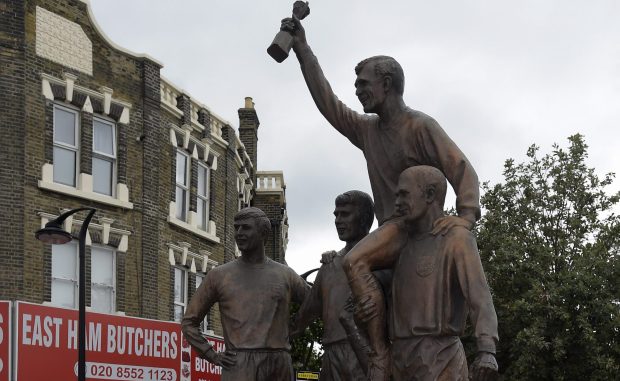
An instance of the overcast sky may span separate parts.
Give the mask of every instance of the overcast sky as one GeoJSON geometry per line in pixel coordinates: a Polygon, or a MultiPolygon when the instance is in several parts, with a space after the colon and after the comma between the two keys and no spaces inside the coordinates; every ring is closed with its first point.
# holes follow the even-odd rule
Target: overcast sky
{"type": "MultiPolygon", "coordinates": [[[[308,40],[336,94],[353,109],[363,112],[354,94],[354,66],[362,59],[379,53],[395,57],[406,72],[405,103],[434,117],[470,159],[481,181],[500,182],[504,159],[524,160],[527,147],[534,142],[546,153],[554,142],[566,147],[568,135],[583,133],[590,148],[589,163],[601,174],[620,169],[620,2],[615,0],[577,1],[562,0],[464,1],[377,0],[339,1],[310,1],[311,14],[303,21],[308,40]]],[[[354,188],[371,193],[363,155],[328,124],[318,112],[308,92],[294,54],[279,65],[265,53],[283,18],[291,14],[293,0],[239,1],[90,0],[96,20],[113,42],[134,52],[147,54],[165,64],[161,74],[238,128],[237,110],[247,95],[253,97],[260,120],[258,170],[284,170],[291,235],[286,260],[299,273],[318,266],[321,252],[342,247],[333,226],[333,201],[336,195],[354,188]]],[[[619,190],[620,179],[612,187],[619,190]]]]}

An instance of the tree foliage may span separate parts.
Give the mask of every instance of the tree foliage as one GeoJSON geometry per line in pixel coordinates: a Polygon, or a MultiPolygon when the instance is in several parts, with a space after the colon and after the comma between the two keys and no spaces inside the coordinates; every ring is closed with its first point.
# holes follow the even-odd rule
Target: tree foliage
{"type": "MultiPolygon", "coordinates": [[[[320,345],[322,344],[323,326],[322,320],[318,319],[310,324],[299,336],[293,338],[291,348],[291,355],[293,366],[296,369],[300,370],[319,371],[321,368],[321,362],[322,350],[320,350],[320,345]]],[[[291,310],[293,315],[298,311],[300,306],[294,303],[291,310]]]]}
{"type": "Polygon", "coordinates": [[[481,203],[485,213],[478,227],[477,236],[481,256],[498,315],[500,340],[497,357],[504,380],[613,380],[620,374],[620,219],[617,213],[620,193],[609,194],[607,190],[615,175],[609,173],[599,178],[594,169],[586,166],[587,147],[581,134],[568,137],[569,145],[566,149],[554,144],[552,152],[541,156],[538,147],[532,145],[527,152],[527,161],[519,164],[510,159],[505,162],[502,182],[494,185],[484,184],[481,203]]]}

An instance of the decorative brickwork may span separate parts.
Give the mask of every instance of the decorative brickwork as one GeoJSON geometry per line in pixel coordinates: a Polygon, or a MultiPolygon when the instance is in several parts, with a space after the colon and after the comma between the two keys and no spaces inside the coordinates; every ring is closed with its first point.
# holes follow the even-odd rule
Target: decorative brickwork
{"type": "Polygon", "coordinates": [[[36,53],[40,56],[88,74],[92,75],[93,70],[92,43],[79,25],[41,7],[37,7],[36,12],[36,53]]]}
{"type": "MultiPolygon", "coordinates": [[[[0,119],[4,123],[0,131],[0,138],[7,143],[0,152],[0,206],[4,213],[0,221],[0,298],[40,303],[51,301],[52,265],[51,247],[36,240],[33,233],[45,222],[65,210],[85,206],[97,208],[97,212],[89,230],[92,243],[116,250],[116,310],[131,316],[168,320],[173,316],[174,265],[186,269],[189,275],[188,292],[193,294],[196,274],[205,274],[213,266],[235,259],[233,220],[239,201],[237,182],[251,169],[252,183],[257,185],[256,170],[258,118],[253,106],[239,110],[239,137],[230,124],[160,77],[161,65],[151,59],[129,53],[111,44],[103,37],[89,18],[88,3],[80,0],[5,0],[0,7],[0,119]],[[79,111],[78,180],[74,187],[54,182],[54,103],[79,111]],[[93,118],[98,116],[116,121],[117,144],[115,197],[92,193],[92,170],[93,118]],[[189,221],[184,225],[170,220],[170,209],[175,197],[175,159],[177,147],[191,155],[189,221]],[[198,230],[190,222],[196,216],[197,192],[197,170],[199,162],[210,167],[208,232],[198,230]],[[169,247],[184,247],[170,258],[169,247]]],[[[257,194],[258,203],[276,223],[284,205],[282,191],[270,198],[257,194]]],[[[275,234],[267,248],[272,258],[282,261],[284,256],[278,227],[274,225],[275,234]]],[[[209,314],[209,328],[222,335],[218,305],[209,314]]],[[[91,251],[87,240],[87,302],[90,303],[91,251]]],[[[78,213],[67,228],[77,230],[84,216],[78,213]]]]}

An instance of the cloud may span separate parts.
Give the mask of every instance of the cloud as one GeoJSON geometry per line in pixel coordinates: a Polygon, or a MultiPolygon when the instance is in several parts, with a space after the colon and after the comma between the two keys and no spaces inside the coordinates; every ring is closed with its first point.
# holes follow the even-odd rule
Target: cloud
{"type": "MultiPolygon", "coordinates": [[[[469,157],[481,180],[500,181],[504,159],[513,157],[521,161],[528,146],[536,142],[546,153],[554,141],[564,145],[569,134],[584,133],[590,148],[590,162],[601,174],[620,168],[619,130],[620,114],[620,25],[617,21],[620,3],[613,0],[590,2],[564,0],[503,2],[480,0],[463,2],[386,0],[380,3],[363,0],[352,2],[311,2],[311,13],[304,22],[309,40],[336,94],[352,108],[361,111],[354,93],[354,65],[362,59],[379,53],[395,56],[406,71],[406,103],[434,117],[469,157]]],[[[370,190],[363,155],[326,123],[311,101],[294,55],[278,65],[264,52],[279,28],[280,19],[290,14],[291,1],[257,2],[201,1],[91,0],[97,21],[114,42],[133,51],[146,53],[165,63],[162,74],[237,127],[237,111],[246,95],[254,97],[260,121],[258,169],[284,169],[291,234],[287,260],[300,273],[316,265],[321,251],[342,247],[333,228],[333,198],[347,189],[370,190]]]]}

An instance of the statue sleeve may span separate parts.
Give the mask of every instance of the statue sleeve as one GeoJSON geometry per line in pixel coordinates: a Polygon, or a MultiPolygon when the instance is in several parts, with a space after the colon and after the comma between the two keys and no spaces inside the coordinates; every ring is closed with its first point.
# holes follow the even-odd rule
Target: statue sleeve
{"type": "Polygon", "coordinates": [[[310,293],[310,285],[293,270],[289,268],[290,269],[291,287],[291,300],[296,303],[302,304],[306,298],[310,293]]]}
{"type": "Polygon", "coordinates": [[[369,117],[361,115],[348,107],[342,102],[338,98],[333,91],[322,70],[316,57],[308,45],[305,45],[296,52],[306,84],[317,107],[321,113],[333,127],[350,140],[359,149],[363,150],[363,130],[369,124],[369,117]]]}
{"type": "Polygon", "coordinates": [[[418,133],[415,139],[417,150],[423,153],[422,155],[429,164],[441,170],[444,174],[451,185],[456,195],[456,207],[459,217],[465,218],[473,223],[480,219],[481,213],[479,201],[480,195],[478,177],[473,167],[464,154],[434,119],[429,117],[425,122],[423,128],[417,129],[418,133]]]}
{"type": "Polygon", "coordinates": [[[472,233],[463,228],[454,228],[458,231],[450,233],[453,235],[452,249],[456,251],[453,256],[456,266],[460,287],[469,305],[470,317],[474,330],[478,350],[491,353],[496,353],[496,344],[498,340],[498,329],[497,316],[494,307],[491,294],[484,273],[476,243],[472,233]]]}
{"type": "Polygon", "coordinates": [[[206,275],[205,279],[194,295],[191,299],[181,323],[183,335],[186,339],[197,351],[200,357],[204,359],[204,355],[212,348],[200,331],[200,324],[204,319],[209,310],[217,300],[217,291],[214,286],[214,274],[212,270],[206,275]]]}

